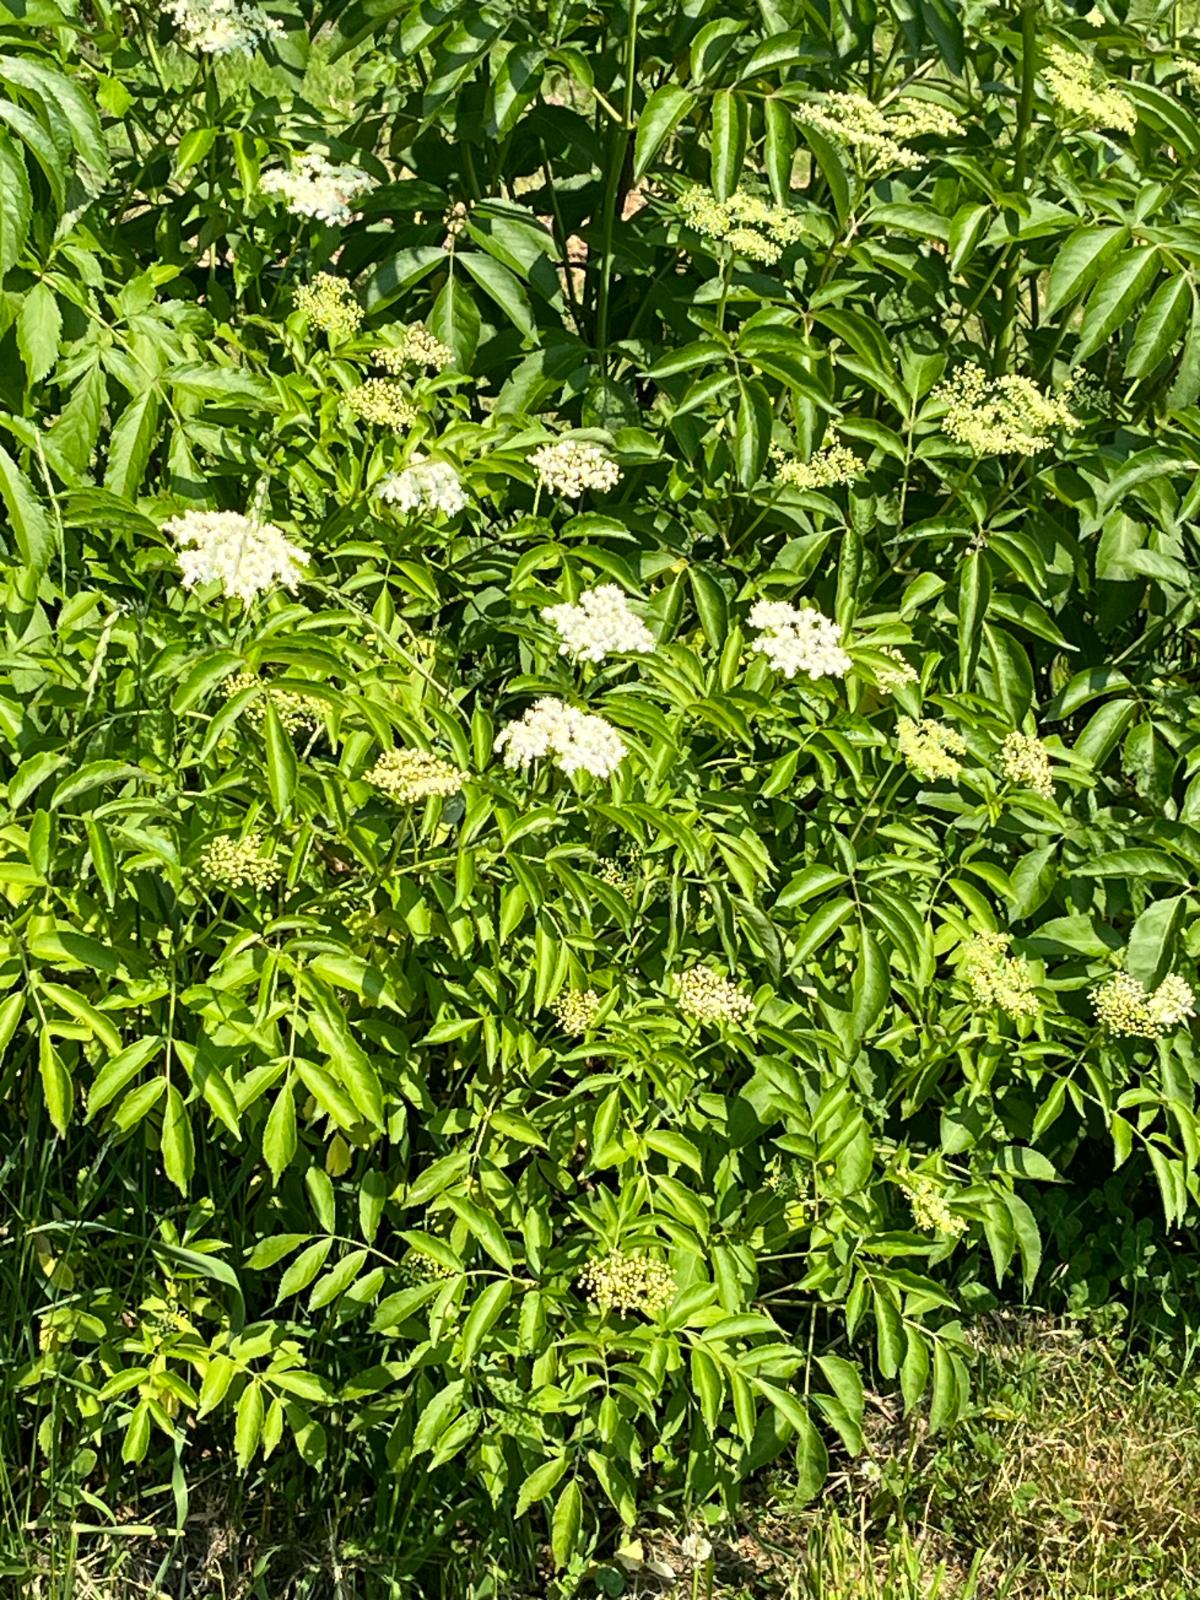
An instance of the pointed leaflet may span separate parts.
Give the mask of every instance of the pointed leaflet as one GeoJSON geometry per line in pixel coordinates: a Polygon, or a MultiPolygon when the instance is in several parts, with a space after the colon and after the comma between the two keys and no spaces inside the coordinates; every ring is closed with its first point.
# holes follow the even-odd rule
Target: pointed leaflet
{"type": "Polygon", "coordinates": [[[1120,256],[1111,271],[1106,271],[1092,292],[1085,309],[1075,356],[1076,363],[1087,360],[1122,326],[1158,274],[1161,260],[1159,252],[1155,246],[1143,246],[1128,250],[1120,256]]]}
{"type": "Polygon", "coordinates": [[[0,279],[17,262],[28,235],[32,212],[32,197],[28,173],[22,152],[6,132],[0,131],[0,279]]]}
{"type": "Polygon", "coordinates": [[[54,1045],[48,1030],[42,1030],[39,1043],[39,1067],[46,1107],[52,1123],[60,1136],[64,1136],[70,1120],[74,1093],[71,1075],[54,1045]]]}
{"type": "Polygon", "coordinates": [[[0,446],[0,491],[22,561],[33,574],[40,575],[48,565],[55,547],[55,539],[51,524],[30,482],[5,449],[0,446]]]}
{"type": "Polygon", "coordinates": [[[112,431],[108,464],[105,476],[105,487],[113,493],[126,498],[134,497],[144,478],[158,426],[159,409],[157,395],[153,389],[147,389],[126,406],[112,431]]]}
{"type": "Polygon", "coordinates": [[[529,299],[524,288],[512,272],[492,257],[481,253],[461,252],[456,257],[456,263],[468,272],[477,283],[508,317],[523,335],[532,338],[536,330],[529,299]]]}
{"type": "Polygon", "coordinates": [[[55,294],[45,282],[34,284],[25,297],[17,318],[17,341],[25,367],[29,386],[34,386],[50,372],[57,361],[62,322],[62,317],[55,294]]]}
{"type": "Polygon", "coordinates": [[[268,1116],[263,1135],[263,1154],[276,1182],[293,1157],[297,1143],[295,1106],[291,1082],[286,1082],[280,1090],[268,1116]]]}
{"type": "Polygon", "coordinates": [[[714,95],[712,102],[711,185],[717,200],[725,200],[737,189],[744,163],[748,136],[749,120],[747,100],[730,90],[721,90],[714,95]]]}
{"type": "Polygon", "coordinates": [[[565,1487],[556,1506],[552,1524],[551,1547],[556,1567],[561,1568],[566,1566],[577,1545],[582,1519],[582,1495],[577,1480],[572,1479],[565,1487]]]}
{"type": "Polygon", "coordinates": [[[167,1088],[162,1127],[161,1144],[164,1169],[168,1178],[185,1195],[193,1172],[194,1148],[190,1121],[178,1090],[170,1083],[167,1088]]]}
{"type": "Polygon", "coordinates": [[[297,760],[292,742],[273,703],[268,699],[265,710],[264,727],[268,788],[276,815],[282,818],[288,814],[298,781],[297,760]]]}
{"type": "Polygon", "coordinates": [[[1191,281],[1183,274],[1166,279],[1155,292],[1140,318],[1125,366],[1125,376],[1132,379],[1146,376],[1153,372],[1168,355],[1190,318],[1192,299],[1191,281]]]}
{"type": "Polygon", "coordinates": [[[675,85],[668,84],[656,89],[650,96],[638,119],[635,143],[633,175],[635,183],[645,175],[662,145],[680,121],[695,105],[695,97],[687,91],[675,85]]]}
{"type": "Polygon", "coordinates": [[[1074,231],[1056,254],[1050,271],[1048,296],[1044,314],[1050,316],[1079,296],[1092,283],[1115,253],[1128,241],[1128,230],[1122,227],[1090,226],[1074,231]]]}

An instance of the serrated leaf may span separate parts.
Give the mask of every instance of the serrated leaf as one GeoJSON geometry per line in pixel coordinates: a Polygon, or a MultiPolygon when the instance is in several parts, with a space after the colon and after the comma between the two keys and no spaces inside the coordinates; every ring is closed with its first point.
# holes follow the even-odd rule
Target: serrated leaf
{"type": "Polygon", "coordinates": [[[1126,379],[1140,378],[1149,375],[1165,360],[1189,321],[1192,302],[1192,287],[1188,278],[1182,274],[1165,280],[1154,293],[1139,320],[1125,365],[1126,379]]]}
{"type": "Polygon", "coordinates": [[[560,1570],[567,1566],[577,1546],[582,1523],[583,1497],[577,1480],[572,1479],[564,1488],[558,1500],[552,1521],[551,1548],[556,1567],[560,1570]]]}
{"type": "Polygon", "coordinates": [[[62,324],[62,316],[55,293],[44,281],[34,285],[25,296],[17,319],[17,341],[26,370],[28,385],[32,387],[40,382],[52,369],[57,361],[62,324]]]}
{"type": "Polygon", "coordinates": [[[0,490],[22,562],[32,574],[39,575],[46,570],[55,549],[56,541],[51,522],[29,480],[4,448],[0,446],[0,490]]]}
{"type": "Polygon", "coordinates": [[[532,1471],[524,1481],[518,1493],[514,1516],[519,1519],[532,1505],[548,1498],[560,1481],[568,1466],[567,1457],[561,1456],[544,1463],[532,1471]]]}
{"type": "Polygon", "coordinates": [[[296,1117],[292,1086],[289,1080],[280,1088],[267,1119],[263,1135],[263,1154],[276,1183],[294,1156],[297,1142],[296,1117]]]}
{"type": "Polygon", "coordinates": [[[635,139],[633,175],[635,183],[643,178],[664,143],[684,116],[688,114],[695,104],[695,97],[688,91],[676,85],[666,84],[653,91],[639,115],[635,139]]]}
{"type": "Polygon", "coordinates": [[[122,498],[132,499],[142,484],[158,429],[159,404],[155,389],[148,387],[127,404],[116,423],[110,440],[108,462],[104,480],[106,489],[122,498]]]}
{"type": "Polygon", "coordinates": [[[1131,248],[1116,259],[1093,289],[1085,308],[1075,353],[1076,363],[1086,361],[1125,323],[1160,270],[1161,256],[1154,245],[1131,248]]]}

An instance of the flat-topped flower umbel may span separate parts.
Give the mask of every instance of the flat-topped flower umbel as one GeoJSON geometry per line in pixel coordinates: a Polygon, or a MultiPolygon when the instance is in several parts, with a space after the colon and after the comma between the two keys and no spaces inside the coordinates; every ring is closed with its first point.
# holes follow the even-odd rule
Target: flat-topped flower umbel
{"type": "Polygon", "coordinates": [[[179,560],[184,586],[190,588],[217,582],[225,595],[248,604],[257,596],[279,585],[293,591],[302,579],[309,554],[288,540],[280,528],[237,512],[221,511],[189,511],[164,523],[164,531],[171,535],[179,548],[179,560]]]}

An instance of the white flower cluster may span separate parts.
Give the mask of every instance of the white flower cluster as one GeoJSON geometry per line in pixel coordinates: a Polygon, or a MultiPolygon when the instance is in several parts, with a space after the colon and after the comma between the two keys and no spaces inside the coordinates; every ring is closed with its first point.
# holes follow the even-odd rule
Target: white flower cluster
{"type": "Polygon", "coordinates": [[[608,490],[615,486],[621,476],[620,468],[609,452],[596,443],[567,438],[543,446],[531,455],[530,462],[535,469],[542,486],[570,500],[579,499],[587,489],[608,490]]]}
{"type": "Polygon", "coordinates": [[[343,225],[352,219],[356,199],[374,186],[374,180],[360,169],[350,165],[330,163],[319,150],[308,150],[298,157],[294,167],[274,169],[263,174],[259,184],[263,193],[282,196],[289,211],[294,215],[307,217],[337,225],[343,225]]]}
{"type": "Polygon", "coordinates": [[[180,43],[186,48],[214,56],[233,53],[252,54],[260,42],[283,30],[279,19],[267,16],[253,0],[164,0],[163,11],[177,22],[180,30],[180,43]]]}
{"type": "Polygon", "coordinates": [[[599,778],[610,777],[626,753],[626,745],[618,733],[601,717],[581,711],[557,698],[542,697],[526,710],[522,718],[509,723],[495,739],[495,750],[504,752],[504,763],[508,768],[525,767],[537,759],[552,755],[559,769],[569,776],[581,770],[599,778]]]}
{"type": "Polygon", "coordinates": [[[633,612],[622,590],[616,584],[603,584],[582,594],[577,603],[562,603],[545,609],[542,614],[560,636],[560,653],[576,661],[603,662],[609,654],[629,653],[644,654],[654,651],[656,640],[644,622],[633,612]]]}
{"type": "Polygon", "coordinates": [[[173,537],[179,549],[179,560],[184,585],[189,589],[216,581],[226,596],[250,603],[256,596],[280,583],[291,591],[301,580],[309,555],[287,539],[280,528],[235,512],[189,511],[164,523],[164,530],[173,537]]]}
{"type": "Polygon", "coordinates": [[[375,492],[379,498],[398,507],[402,512],[423,512],[453,516],[465,508],[469,502],[456,471],[448,463],[430,460],[417,452],[407,468],[384,479],[375,492]]]}
{"type": "Polygon", "coordinates": [[[748,620],[751,626],[761,630],[761,637],[754,641],[752,649],[765,655],[775,669],[790,679],[801,671],[812,677],[830,676],[843,677],[852,667],[851,658],[841,645],[842,631],[839,625],[816,610],[801,610],[787,603],[761,600],[751,609],[748,620]]]}

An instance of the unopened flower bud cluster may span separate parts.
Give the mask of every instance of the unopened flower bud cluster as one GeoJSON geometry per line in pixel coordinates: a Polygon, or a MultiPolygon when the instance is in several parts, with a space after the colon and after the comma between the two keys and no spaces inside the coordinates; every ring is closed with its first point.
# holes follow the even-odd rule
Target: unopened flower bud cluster
{"type": "Polygon", "coordinates": [[[344,339],[354,335],[363,320],[363,311],[347,282],[329,273],[322,272],[315,275],[311,281],[297,289],[295,297],[295,308],[305,314],[313,326],[325,332],[335,339],[344,339]]]}
{"type": "Polygon", "coordinates": [[[601,1006],[601,997],[594,989],[583,990],[569,989],[559,995],[552,1005],[551,1009],[561,1028],[569,1034],[579,1036],[587,1033],[593,1026],[601,1006]]]}
{"type": "Polygon", "coordinates": [[[962,737],[953,729],[933,719],[913,719],[901,716],[897,725],[897,744],[903,758],[914,773],[925,781],[954,780],[960,773],[963,765],[956,758],[964,753],[966,748],[962,737]]]}
{"type": "Polygon", "coordinates": [[[682,192],[678,201],[681,217],[685,224],[710,238],[727,243],[737,254],[763,265],[772,265],[778,261],[785,247],[801,238],[803,225],[799,217],[747,191],[739,190],[724,200],[719,200],[709,191],[697,185],[682,192]]]}
{"type": "Polygon", "coordinates": [[[321,723],[324,708],[322,702],[315,697],[279,688],[250,672],[235,673],[225,681],[224,690],[227,699],[231,699],[245,689],[254,688],[260,692],[247,704],[244,714],[255,727],[263,725],[268,704],[274,707],[285,730],[289,733],[315,728],[321,723]]]}
{"type": "Polygon", "coordinates": [[[600,445],[590,441],[567,438],[540,447],[529,458],[542,487],[571,500],[579,499],[586,490],[606,491],[614,487],[621,479],[620,468],[610,453],[600,445]]]}
{"type": "Polygon", "coordinates": [[[595,869],[595,876],[619,892],[628,900],[633,900],[642,881],[636,858],[628,853],[618,857],[610,856],[600,857],[595,869]]]}
{"type": "Polygon", "coordinates": [[[394,747],[383,752],[372,768],[365,773],[365,780],[399,803],[413,803],[435,797],[446,797],[459,793],[465,781],[465,775],[442,758],[430,752],[412,748],[394,747]]]}
{"type": "Polygon", "coordinates": [[[887,658],[888,663],[874,668],[875,678],[879,687],[887,692],[891,692],[908,684],[917,681],[918,673],[898,648],[885,644],[873,646],[879,653],[887,658]]]}
{"type": "Polygon", "coordinates": [[[785,1162],[777,1157],[765,1179],[766,1184],[783,1203],[783,1217],[788,1227],[798,1230],[807,1226],[811,1220],[812,1214],[811,1170],[802,1169],[798,1164],[785,1162]]]}
{"type": "Polygon", "coordinates": [[[616,584],[603,584],[583,593],[575,603],[563,603],[546,608],[541,614],[560,636],[560,653],[576,661],[603,662],[609,654],[653,652],[656,642],[652,633],[631,608],[623,591],[616,584]]]}
{"type": "Polygon", "coordinates": [[[954,1212],[940,1183],[928,1174],[914,1171],[907,1171],[896,1175],[895,1180],[908,1199],[916,1225],[921,1231],[957,1239],[969,1226],[966,1218],[954,1212]]]}
{"type": "Polygon", "coordinates": [[[962,124],[945,108],[929,100],[902,99],[887,107],[879,105],[861,93],[832,91],[813,101],[795,107],[797,117],[846,149],[856,151],[869,169],[914,168],[924,165],[929,157],[912,147],[911,141],[931,135],[940,142],[963,136],[962,124]]]}
{"type": "Polygon", "coordinates": [[[585,1268],[578,1280],[581,1290],[602,1316],[615,1310],[625,1315],[639,1314],[651,1319],[661,1314],[676,1296],[675,1275],[667,1264],[645,1252],[625,1252],[617,1251],[592,1261],[585,1268]]]}
{"type": "Polygon", "coordinates": [[[264,891],[277,881],[283,871],[280,863],[266,854],[266,847],[262,835],[252,831],[241,837],[222,835],[210,841],[201,852],[200,871],[215,886],[234,889],[244,886],[264,891]]]}
{"type": "Polygon", "coordinates": [[[802,491],[808,491],[847,484],[862,476],[864,464],[850,448],[838,443],[830,443],[819,448],[807,462],[785,457],[779,462],[775,475],[776,481],[802,491]]]}
{"type": "Polygon", "coordinates": [[[815,610],[797,608],[787,603],[761,600],[752,607],[748,619],[749,625],[761,631],[761,636],[753,642],[751,649],[765,655],[775,669],[790,679],[800,671],[812,677],[832,676],[842,677],[851,670],[852,660],[841,644],[842,632],[840,625],[815,610]]]}
{"type": "Polygon", "coordinates": [[[683,972],[676,980],[676,1000],[681,1012],[702,1024],[743,1023],[753,1012],[753,1002],[735,984],[707,967],[698,965],[683,972]]]}
{"type": "Polygon", "coordinates": [[[420,1284],[452,1279],[459,1276],[452,1267],[422,1252],[413,1250],[407,1253],[400,1261],[397,1274],[398,1282],[404,1286],[415,1287],[420,1284]]]}
{"type": "Polygon", "coordinates": [[[364,422],[397,430],[409,428],[416,422],[419,413],[401,384],[392,379],[372,377],[345,393],[344,402],[347,410],[364,422]]]}
{"type": "Polygon", "coordinates": [[[399,374],[410,368],[423,368],[433,371],[441,371],[453,364],[453,352],[439,340],[421,322],[401,326],[394,331],[397,336],[394,343],[381,347],[374,352],[374,357],[386,370],[399,374]]]}
{"type": "Polygon", "coordinates": [[[1153,1040],[1162,1037],[1195,1013],[1195,995],[1190,985],[1178,974],[1168,975],[1152,993],[1128,972],[1120,971],[1092,990],[1092,1000],[1098,1022],[1110,1033],[1153,1040]]]}
{"type": "Polygon", "coordinates": [[[1109,84],[1089,53],[1072,49],[1052,41],[1045,46],[1042,76],[1051,98],[1070,116],[1080,120],[1096,131],[1112,129],[1131,134],[1137,129],[1137,110],[1127,96],[1109,84]]]}
{"type": "Polygon", "coordinates": [[[548,755],[567,776],[582,770],[598,778],[610,777],[626,754],[626,746],[619,734],[603,719],[552,697],[543,697],[529,707],[520,719],[509,723],[497,736],[494,749],[502,751],[505,766],[511,768],[524,767],[548,755]]]}
{"type": "Polygon", "coordinates": [[[1037,1015],[1039,1008],[1032,971],[1026,960],[1008,954],[1012,936],[1002,932],[984,931],[975,935],[963,948],[960,970],[976,1001],[985,1008],[997,1007],[1015,1018],[1027,1018],[1037,1015]]]}
{"type": "Polygon", "coordinates": [[[1035,737],[1014,731],[1006,736],[1001,751],[1001,767],[1003,775],[1010,783],[1029,788],[1046,798],[1052,798],[1054,791],[1053,775],[1046,745],[1035,737]]]}

